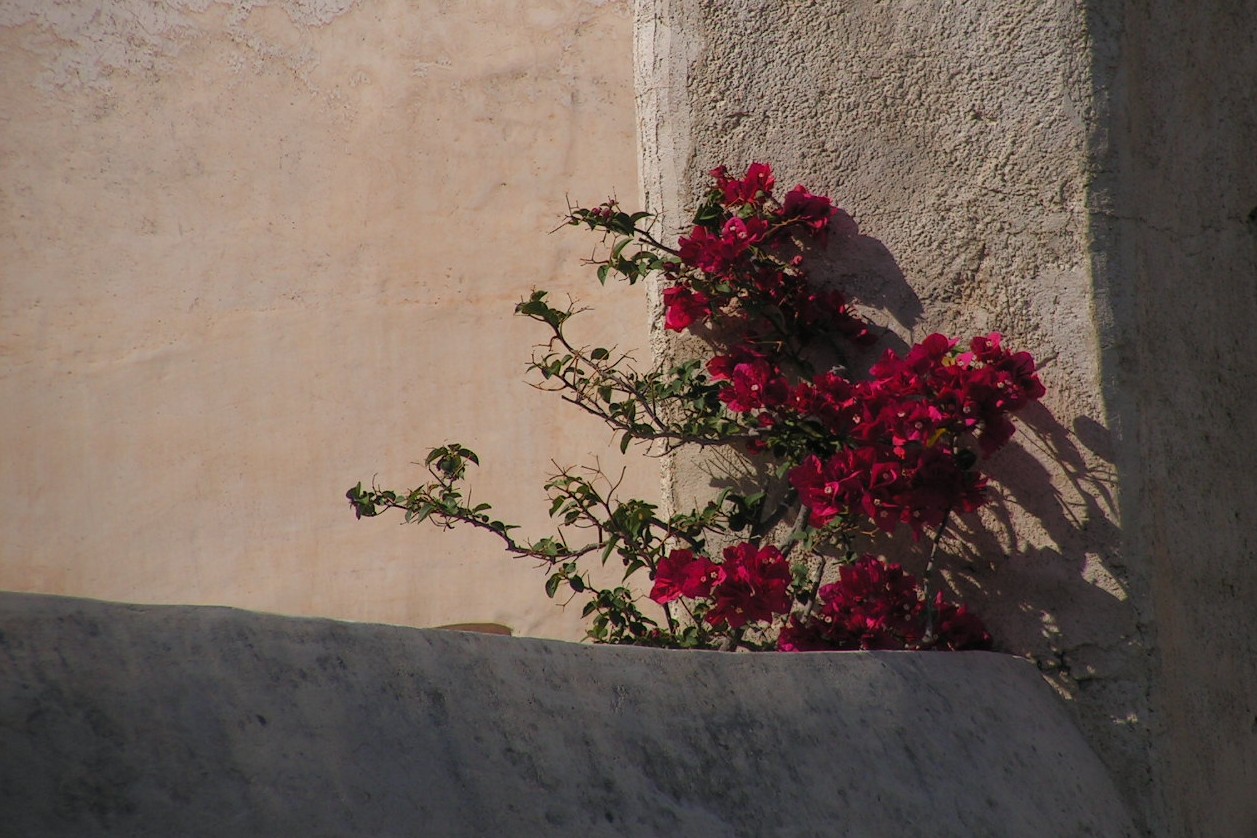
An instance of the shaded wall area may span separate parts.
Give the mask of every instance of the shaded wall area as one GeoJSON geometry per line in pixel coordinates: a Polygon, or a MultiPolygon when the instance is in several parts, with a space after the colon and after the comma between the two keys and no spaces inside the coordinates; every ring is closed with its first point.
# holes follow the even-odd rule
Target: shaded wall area
{"type": "MultiPolygon", "coordinates": [[[[541,333],[511,311],[536,286],[574,295],[595,308],[587,327],[604,343],[644,347],[647,319],[636,292],[603,291],[580,263],[594,243],[572,230],[552,234],[570,198],[591,203],[636,193],[628,4],[590,0],[478,0],[466,3],[332,0],[52,3],[24,0],[0,8],[0,347],[0,478],[14,493],[0,536],[0,588],[154,602],[193,602],[407,624],[498,622],[528,634],[580,637],[579,616],[553,607],[534,568],[511,564],[490,537],[354,520],[343,493],[359,480],[398,489],[424,480],[418,461],[434,446],[456,440],[479,452],[485,465],[473,489],[536,538],[549,533],[542,484],[555,467],[591,462],[598,454],[613,475],[623,462],[604,427],[523,383],[524,364],[541,333]]],[[[657,495],[656,467],[633,461],[625,487],[646,498],[657,495]]]]}
{"type": "Polygon", "coordinates": [[[1050,689],[1027,662],[989,653],[863,653],[756,655],[613,648],[260,615],[220,608],[131,606],[33,595],[0,594],[0,806],[14,835],[560,835],[895,836],[926,831],[941,836],[1134,835],[1113,785],[1050,689]]]}
{"type": "Polygon", "coordinates": [[[1156,640],[1151,684],[1157,788],[1165,795],[1167,815],[1162,835],[1239,836],[1257,833],[1257,616],[1257,548],[1254,513],[1257,508],[1257,330],[1257,88],[1257,8],[1250,3],[1216,3],[1207,10],[1159,3],[1094,4],[1099,124],[1094,149],[1100,167],[1092,203],[1097,285],[1107,294],[1100,322],[1105,351],[1106,394],[1121,422],[1120,482],[1127,557],[1142,564],[1149,579],[1145,608],[1156,640]]]}

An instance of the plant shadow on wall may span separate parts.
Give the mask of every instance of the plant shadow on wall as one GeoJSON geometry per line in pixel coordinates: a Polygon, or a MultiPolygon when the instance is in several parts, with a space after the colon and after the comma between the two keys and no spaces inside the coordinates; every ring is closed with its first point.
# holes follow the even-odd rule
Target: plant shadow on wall
{"type": "Polygon", "coordinates": [[[959,650],[992,648],[985,623],[948,593],[965,589],[993,603],[980,563],[1008,561],[997,538],[986,556],[973,513],[988,507],[1002,521],[987,469],[995,452],[1012,451],[1013,415],[1034,406],[1045,392],[1030,354],[1008,349],[997,332],[961,342],[936,333],[909,347],[863,319],[833,280],[852,280],[865,306],[881,303],[901,322],[915,323],[922,309],[882,244],[859,234],[851,215],[799,185],[778,199],[772,169],[756,162],[739,178],[720,167],[695,211],[693,228],[673,246],[657,239],[649,214],[624,212],[614,200],[592,208],[569,208],[566,223],[601,234],[604,248],[591,263],[599,279],[662,280],[664,329],[684,336],[685,361],[642,371],[615,348],[574,343],[566,326],[580,311],[535,290],[516,312],[537,321],[548,335],[529,364],[535,385],[600,418],[619,436],[621,451],[636,443],[663,457],[695,454],[695,462],[726,465],[721,484],[668,514],[645,500],[619,497],[616,482],[598,469],[564,469],[547,484],[556,531],[540,539],[523,538],[485,503],[468,506],[466,480],[479,458],[461,443],[434,448],[425,459],[429,481],[411,490],[353,487],[346,495],[359,518],[399,509],[407,521],[479,528],[501,540],[507,553],[542,567],[548,596],[582,607],[593,641],[678,648],[802,651],[857,649],[959,650]],[[829,284],[814,279],[813,256],[828,251],[829,284]]]}
{"type": "MultiPolygon", "coordinates": [[[[1021,413],[1023,432],[990,467],[998,488],[981,519],[961,524],[950,546],[958,571],[951,579],[953,589],[988,615],[999,630],[1004,648],[1032,657],[1061,692],[1072,696],[1091,689],[1132,689],[1139,692],[1131,665],[1140,652],[1139,626],[1125,586],[1126,569],[1121,565],[1114,468],[1106,429],[1088,417],[1076,417],[1071,432],[1040,404],[1021,413]]],[[[1129,698],[1131,717],[1139,715],[1137,696],[1129,698]]]]}

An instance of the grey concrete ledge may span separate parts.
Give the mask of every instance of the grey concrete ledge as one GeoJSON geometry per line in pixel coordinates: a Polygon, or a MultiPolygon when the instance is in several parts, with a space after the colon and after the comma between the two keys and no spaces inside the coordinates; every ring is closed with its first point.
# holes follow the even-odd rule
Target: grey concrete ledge
{"type": "Polygon", "coordinates": [[[1134,834],[1109,778],[1035,669],[1023,660],[987,653],[872,653],[737,655],[602,647],[266,615],[221,608],[124,605],[36,595],[0,594],[0,806],[7,835],[358,836],[684,835],[689,836],[1118,836],[1134,834]]]}

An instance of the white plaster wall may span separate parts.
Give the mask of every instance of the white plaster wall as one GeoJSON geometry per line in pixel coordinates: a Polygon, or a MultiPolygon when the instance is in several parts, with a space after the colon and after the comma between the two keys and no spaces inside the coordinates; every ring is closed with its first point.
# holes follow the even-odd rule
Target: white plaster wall
{"type": "MultiPolygon", "coordinates": [[[[510,563],[489,537],[400,526],[399,519],[356,522],[342,493],[359,479],[398,487],[423,479],[414,465],[431,446],[456,439],[478,450],[486,464],[476,493],[536,532],[547,522],[540,486],[553,467],[601,457],[610,470],[620,462],[601,426],[522,383],[523,364],[538,333],[511,310],[534,286],[572,292],[598,309],[588,331],[603,342],[644,346],[647,320],[637,290],[604,290],[578,265],[593,243],[573,230],[550,234],[570,197],[587,202],[637,193],[632,110],[629,7],[615,0],[223,1],[63,3],[11,0],[0,6],[0,471],[8,500],[0,537],[0,588],[151,602],[220,603],[265,610],[417,625],[489,620],[542,636],[580,637],[579,620],[545,600],[539,571],[510,563]]],[[[628,486],[647,497],[657,494],[654,466],[632,460],[628,486]]]]}

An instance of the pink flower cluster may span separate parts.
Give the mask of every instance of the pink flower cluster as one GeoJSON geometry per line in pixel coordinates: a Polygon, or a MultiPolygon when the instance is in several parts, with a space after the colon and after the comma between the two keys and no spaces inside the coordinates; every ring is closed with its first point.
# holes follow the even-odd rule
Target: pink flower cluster
{"type": "Polygon", "coordinates": [[[788,614],[792,603],[789,588],[791,581],[790,568],[780,551],[772,546],[760,548],[746,542],[725,548],[721,564],[686,549],[676,549],[658,563],[650,598],[663,605],[680,598],[708,599],[712,602],[705,619],[714,627],[742,628],[749,623],[771,621],[774,616],[788,614]]]}
{"type": "Polygon", "coordinates": [[[800,416],[813,418],[845,445],[826,457],[810,455],[788,475],[815,527],[823,527],[836,517],[861,513],[886,533],[905,523],[918,536],[925,526],[939,527],[950,510],[972,512],[984,502],[985,479],[972,468],[977,455],[963,444],[974,437],[982,454],[990,455],[1010,439],[1015,429],[1007,415],[1045,394],[1030,355],[1003,350],[999,333],[972,339],[969,352],[955,353],[956,342],[934,333],[902,358],[890,349],[871,370],[872,379],[853,383],[832,372],[796,386],[787,407],[800,416]]]}
{"type": "MultiPolygon", "coordinates": [[[[972,512],[987,501],[986,480],[977,464],[1013,437],[1012,414],[1045,395],[1031,355],[1006,349],[998,332],[974,338],[966,345],[934,333],[901,355],[888,349],[862,378],[840,366],[815,375],[815,339],[840,337],[860,347],[877,339],[840,292],[815,285],[804,270],[802,244],[808,239],[859,234],[854,220],[830,201],[799,185],[778,202],[773,196],[775,180],[771,167],[755,162],[740,179],[721,166],[710,173],[714,182],[689,234],[680,238],[676,261],[664,268],[671,285],[663,292],[666,329],[682,332],[711,319],[720,327],[708,335],[720,347],[706,362],[706,373],[724,410],[736,420],[752,454],[771,451],[806,512],[808,524],[838,543],[873,532],[891,533],[903,525],[918,539],[928,529],[941,530],[951,512],[972,512]]],[[[692,613],[715,628],[734,630],[779,619],[781,650],[841,649],[986,648],[991,641],[984,627],[964,606],[947,602],[941,594],[928,598],[914,576],[869,555],[842,569],[838,580],[810,594],[792,585],[790,566],[777,548],[743,543],[725,550],[723,563],[681,548],[657,563],[651,598],[662,605],[683,598],[699,603],[692,613]]]]}
{"type": "Polygon", "coordinates": [[[972,467],[978,458],[969,441],[985,456],[1000,448],[1014,434],[1009,414],[1044,395],[1030,354],[1004,350],[999,333],[973,339],[965,352],[956,351],[956,341],[934,333],[901,358],[891,349],[871,368],[869,380],[854,381],[832,371],[798,382],[787,371],[791,352],[800,353],[817,333],[836,334],[863,346],[875,338],[838,291],[817,288],[802,269],[802,256],[779,253],[791,240],[780,232],[795,225],[807,235],[822,235],[837,221],[847,235],[855,232],[854,222],[828,199],[798,186],[779,204],[771,197],[775,181],[769,166],[755,162],[742,179],[731,178],[724,166],[714,170],[711,198],[721,211],[702,213],[690,236],[680,238],[680,264],[671,271],[676,284],[664,291],[665,327],[678,332],[717,314],[726,318],[733,345],[706,363],[710,380],[723,383],[718,396],[730,413],[747,415],[760,435],[750,443],[752,453],[768,449],[775,428],[808,426],[826,440],[792,470],[789,479],[809,511],[811,525],[820,528],[839,517],[864,516],[885,533],[903,524],[919,536],[925,527],[939,527],[951,510],[971,512],[984,502],[985,479],[972,467]]]}
{"type": "Polygon", "coordinates": [[[974,438],[981,453],[988,456],[1010,439],[1015,429],[1008,415],[1043,396],[1044,390],[1028,352],[1011,353],[1002,347],[999,333],[973,339],[967,352],[956,352],[956,342],[936,333],[912,348],[904,359],[889,349],[873,368],[869,380],[852,381],[832,371],[792,385],[780,367],[748,346],[707,361],[710,379],[726,383],[718,395],[730,413],[754,414],[757,427],[768,431],[787,421],[811,423],[833,441],[835,450],[825,455],[811,454],[790,473],[790,480],[810,513],[811,526],[823,527],[836,517],[863,513],[881,530],[891,532],[902,522],[919,535],[924,526],[939,527],[949,510],[971,512],[983,503],[985,480],[971,468],[977,456],[965,443],[974,438]]]}
{"type": "Polygon", "coordinates": [[[897,564],[888,564],[872,556],[865,556],[853,564],[842,567],[838,581],[819,588],[819,607],[805,617],[792,616],[778,637],[778,650],[786,651],[940,649],[951,650],[987,649],[991,644],[991,637],[978,617],[969,612],[966,606],[947,602],[939,592],[932,602],[934,632],[927,632],[930,614],[917,579],[897,564]]]}
{"type": "Polygon", "coordinates": [[[786,231],[794,229],[810,237],[823,236],[833,229],[843,236],[857,235],[856,223],[826,197],[814,195],[801,185],[790,191],[780,204],[773,196],[775,180],[769,165],[754,162],[742,179],[731,178],[723,166],[712,171],[712,198],[723,210],[695,224],[690,234],[679,239],[678,263],[668,271],[674,284],[664,291],[665,328],[680,332],[719,314],[738,326],[748,344],[773,344],[787,335],[808,336],[822,330],[843,335],[865,345],[874,339],[866,323],[853,313],[844,297],[836,291],[816,289],[801,269],[802,258],[786,252],[794,245],[786,231]]]}

